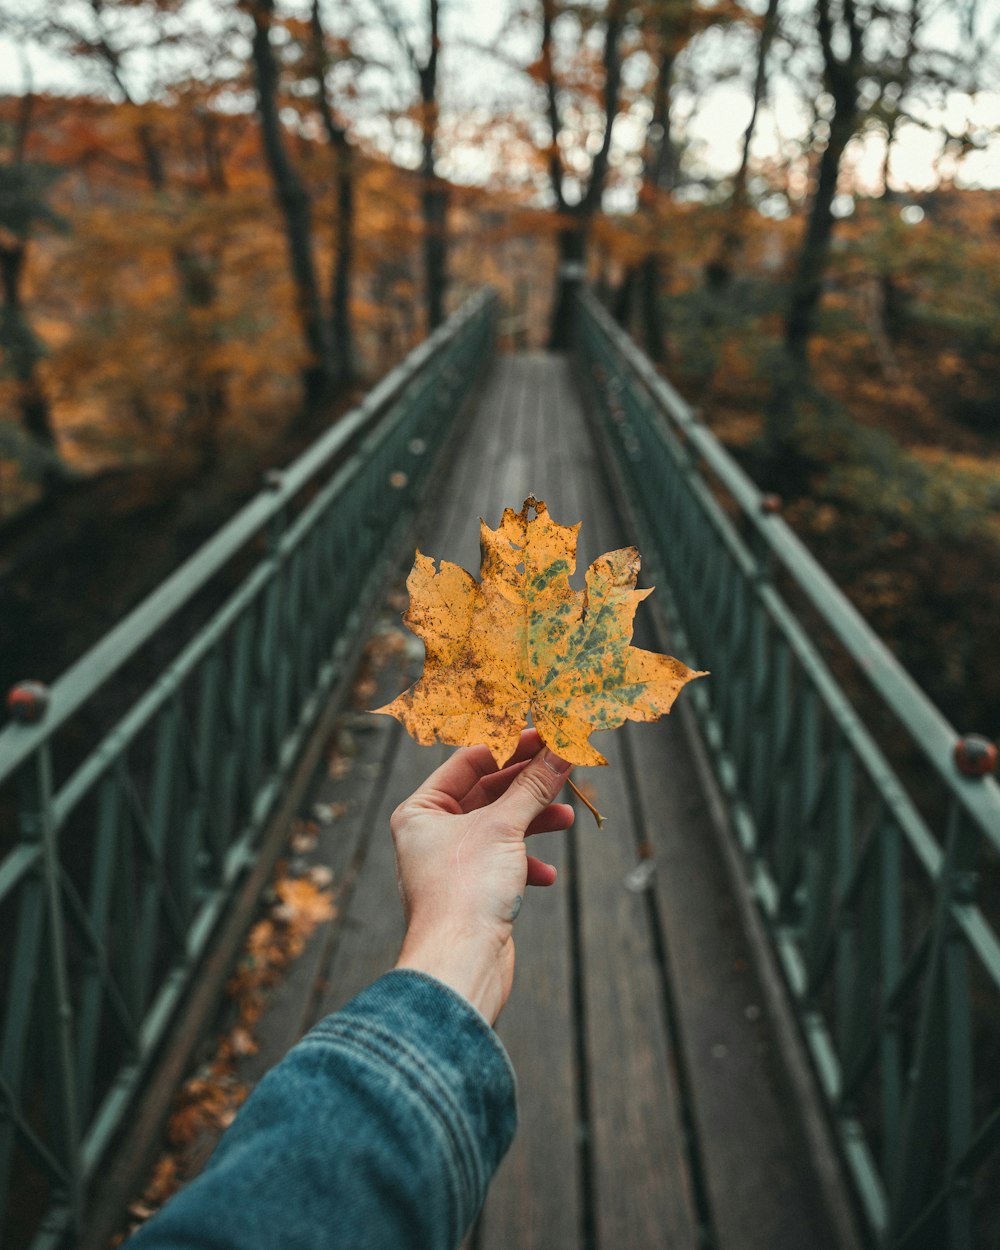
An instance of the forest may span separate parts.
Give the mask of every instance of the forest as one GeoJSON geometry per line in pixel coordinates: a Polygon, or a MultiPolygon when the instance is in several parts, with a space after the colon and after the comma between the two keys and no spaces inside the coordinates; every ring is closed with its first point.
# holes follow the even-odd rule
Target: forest
{"type": "Polygon", "coordinates": [[[263,472],[290,459],[485,282],[502,293],[501,346],[558,352],[569,345],[574,287],[583,279],[762,486],[782,496],[784,515],[958,728],[1000,734],[1000,263],[1000,12],[990,0],[522,0],[492,4],[415,0],[3,0],[0,12],[0,675],[4,689],[21,677],[51,680],[257,489],[263,472]]]}

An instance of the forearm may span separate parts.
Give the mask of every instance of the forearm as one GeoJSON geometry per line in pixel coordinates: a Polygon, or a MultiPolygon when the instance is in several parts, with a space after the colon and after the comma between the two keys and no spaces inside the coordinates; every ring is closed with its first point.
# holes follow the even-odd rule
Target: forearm
{"type": "Polygon", "coordinates": [[[497,1037],[470,1005],[441,984],[410,970],[384,976],[345,1008],[322,1022],[265,1078],[218,1147],[204,1173],[137,1234],[128,1250],[292,1250],[364,1245],[367,1250],[455,1250],[481,1206],[489,1182],[512,1137],[516,1121],[513,1074],[497,1037]]]}

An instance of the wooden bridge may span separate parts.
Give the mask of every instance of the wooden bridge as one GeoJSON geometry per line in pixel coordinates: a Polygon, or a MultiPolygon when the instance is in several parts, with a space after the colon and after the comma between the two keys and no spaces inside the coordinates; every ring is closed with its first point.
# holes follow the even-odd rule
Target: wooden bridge
{"type": "MultiPolygon", "coordinates": [[[[54,688],[43,718],[0,735],[0,782],[19,776],[19,839],[0,864],[0,902],[12,940],[0,1046],[0,1193],[6,1188],[10,1245],[97,1245],[150,1145],[183,1061],[204,1024],[294,815],[322,804],[342,815],[321,827],[313,860],[332,867],[336,908],[275,993],[241,1075],[251,1083],[312,1023],[393,964],[402,934],[387,816],[445,754],[415,745],[395,722],[351,710],[346,697],[365,640],[396,623],[384,600],[415,547],[477,570],[479,524],[534,493],[561,523],[583,519],[579,562],[637,540],[658,593],[640,611],[636,638],[713,670],[664,721],[604,735],[610,768],[576,771],[610,820],[600,832],[582,810],[571,833],[545,835],[542,853],[561,870],[555,889],[530,893],[517,924],[518,978],[498,1027],[519,1075],[520,1131],[469,1241],[470,1249],[831,1250],[865,1245],[964,1250],[995,1245],[1000,1114],[995,1068],[1000,958],[989,901],[977,907],[977,868],[990,869],[1000,840],[1000,795],[976,740],[958,740],[801,549],[779,516],[590,299],[582,298],[577,355],[491,356],[492,302],[478,299],[242,512],[219,536],[54,688]],[[910,730],[944,799],[940,808],[917,809],[815,646],[816,616],[875,686],[874,697],[910,730]],[[202,618],[94,752],[79,748],[72,727],[106,681],[202,596],[202,618]],[[334,777],[317,765],[337,728],[355,744],[352,769],[334,777]],[[807,634],[788,601],[814,613],[807,634]]],[[[420,660],[398,647],[378,669],[374,707],[416,677],[420,660]]]]}

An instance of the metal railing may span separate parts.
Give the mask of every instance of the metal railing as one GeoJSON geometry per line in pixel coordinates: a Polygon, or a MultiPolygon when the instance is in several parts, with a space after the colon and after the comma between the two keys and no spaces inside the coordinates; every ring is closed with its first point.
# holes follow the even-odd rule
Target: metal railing
{"type": "Polygon", "coordinates": [[[0,1243],[60,1247],[80,1225],[89,1184],[143,1077],[223,913],[247,869],[284,784],[390,573],[439,449],[493,345],[497,300],[486,294],[475,297],[285,471],[268,475],[266,488],[52,687],[49,705],[38,724],[12,724],[0,733],[0,802],[17,824],[5,831],[0,869],[0,929],[4,950],[0,1000],[0,1243]],[[90,749],[79,749],[79,722],[106,697],[135,655],[169,631],[182,632],[174,657],[143,680],[125,713],[90,749]],[[217,595],[206,622],[185,631],[185,611],[222,579],[228,590],[217,595]]]}
{"type": "Polygon", "coordinates": [[[690,690],[725,793],[759,905],[778,954],[873,1244],[898,1250],[968,1250],[1000,1244],[1000,945],[996,933],[1000,791],[993,778],[962,775],[955,759],[974,770],[977,746],[989,767],[990,744],[960,738],[882,644],[757,488],[590,294],[580,299],[577,348],[599,430],[666,609],[671,649],[712,676],[690,690]],[[930,803],[914,801],[843,690],[857,678],[918,762],[921,787],[934,792],[930,803]],[[845,667],[830,662],[815,644],[821,630],[835,644],[845,667]],[[991,873],[995,889],[979,897],[984,872],[991,873]]]}

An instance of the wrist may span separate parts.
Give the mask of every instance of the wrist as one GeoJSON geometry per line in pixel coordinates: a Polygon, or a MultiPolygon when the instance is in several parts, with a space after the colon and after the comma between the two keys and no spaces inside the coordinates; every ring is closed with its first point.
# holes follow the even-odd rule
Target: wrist
{"type": "Polygon", "coordinates": [[[465,934],[446,934],[438,932],[424,936],[410,928],[406,935],[395,967],[423,972],[442,982],[465,999],[492,1025],[504,1003],[503,980],[500,967],[502,956],[495,943],[465,934]]]}

